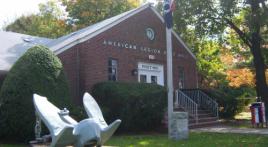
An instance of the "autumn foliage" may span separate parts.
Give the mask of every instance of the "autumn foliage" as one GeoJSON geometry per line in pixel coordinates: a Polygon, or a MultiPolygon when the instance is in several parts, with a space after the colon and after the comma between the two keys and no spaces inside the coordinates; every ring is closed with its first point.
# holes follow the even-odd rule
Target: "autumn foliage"
{"type": "Polygon", "coordinates": [[[250,69],[246,68],[241,68],[243,69],[232,69],[227,71],[226,73],[227,77],[226,78],[229,82],[229,86],[234,87],[248,86],[253,87],[255,86],[255,77],[254,79],[255,75],[254,74],[250,69]]]}

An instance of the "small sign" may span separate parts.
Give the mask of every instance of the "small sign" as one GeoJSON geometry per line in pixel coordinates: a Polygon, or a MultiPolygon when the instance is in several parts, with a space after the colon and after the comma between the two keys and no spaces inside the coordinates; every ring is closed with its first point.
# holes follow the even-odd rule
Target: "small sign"
{"type": "Polygon", "coordinates": [[[155,56],[153,55],[149,55],[149,59],[152,60],[156,59],[155,58],[155,56]]]}
{"type": "Polygon", "coordinates": [[[155,65],[143,64],[141,64],[139,68],[140,69],[148,70],[153,71],[158,71],[159,69],[159,67],[155,65]]]}

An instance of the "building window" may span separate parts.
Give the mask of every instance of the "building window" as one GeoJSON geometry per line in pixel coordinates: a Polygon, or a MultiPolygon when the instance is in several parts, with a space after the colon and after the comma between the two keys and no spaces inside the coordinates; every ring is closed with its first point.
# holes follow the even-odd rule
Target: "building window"
{"type": "Polygon", "coordinates": [[[143,83],[147,83],[147,76],[146,75],[142,75],[141,73],[140,78],[140,82],[143,83]]]}
{"type": "Polygon", "coordinates": [[[151,83],[153,84],[157,84],[157,76],[151,76],[151,83]]]}
{"type": "Polygon", "coordinates": [[[179,83],[178,84],[180,89],[184,88],[185,86],[185,75],[184,68],[183,67],[179,67],[179,73],[178,71],[179,75],[179,83]]]}
{"type": "Polygon", "coordinates": [[[108,80],[111,81],[117,81],[117,73],[118,69],[117,71],[118,67],[118,61],[114,59],[109,59],[108,64],[108,80]]]}

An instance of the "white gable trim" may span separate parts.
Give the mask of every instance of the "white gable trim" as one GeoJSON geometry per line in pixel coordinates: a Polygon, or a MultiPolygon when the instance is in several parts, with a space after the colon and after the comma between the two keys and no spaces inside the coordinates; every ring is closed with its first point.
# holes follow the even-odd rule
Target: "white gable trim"
{"type": "Polygon", "coordinates": [[[143,6],[138,8],[132,12],[123,17],[120,18],[112,23],[105,26],[97,30],[96,30],[92,33],[90,33],[86,32],[82,34],[69,39],[63,41],[63,42],[51,47],[52,50],[54,50],[54,53],[57,55],[72,47],[73,46],[82,42],[84,42],[92,38],[105,31],[122,22],[132,16],[140,12],[149,7],[151,7],[150,4],[147,4],[143,6]]]}
{"type": "Polygon", "coordinates": [[[196,61],[196,57],[188,47],[184,42],[183,40],[182,42],[182,40],[177,33],[173,30],[172,31],[172,32],[174,35],[178,40],[190,54],[196,61]]]}
{"type": "MultiPolygon", "coordinates": [[[[173,34],[177,39],[183,46],[190,54],[196,61],[196,57],[188,47],[182,40],[176,32],[172,29],[172,32],[173,34]]],[[[164,22],[164,21],[163,17],[159,14],[155,8],[151,7],[150,7],[152,11],[153,9],[153,11],[158,17],[162,22],[163,24],[164,22]]]]}

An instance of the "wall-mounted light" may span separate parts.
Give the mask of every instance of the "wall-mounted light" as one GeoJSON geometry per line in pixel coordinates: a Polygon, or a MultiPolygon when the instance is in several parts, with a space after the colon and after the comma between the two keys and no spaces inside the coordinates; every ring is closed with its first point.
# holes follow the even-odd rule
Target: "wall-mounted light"
{"type": "Polygon", "coordinates": [[[133,69],[131,72],[133,76],[137,75],[138,73],[137,69],[133,69]]]}

